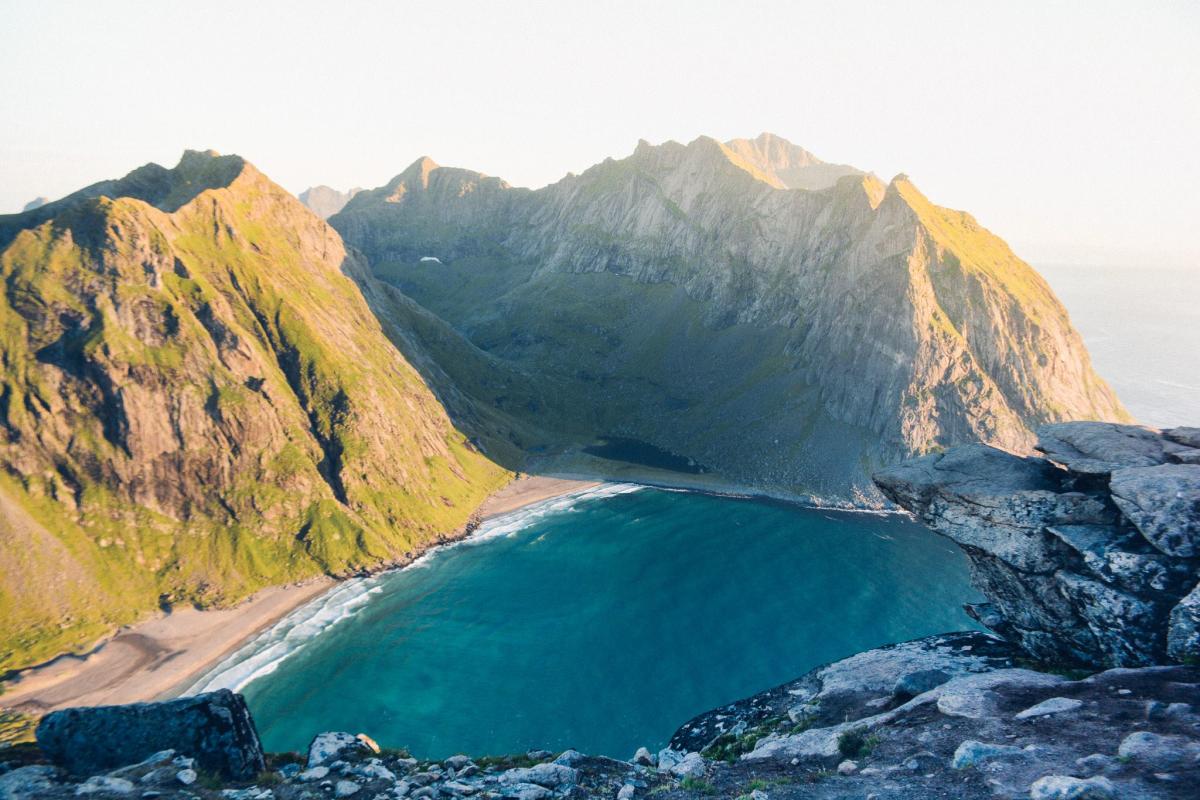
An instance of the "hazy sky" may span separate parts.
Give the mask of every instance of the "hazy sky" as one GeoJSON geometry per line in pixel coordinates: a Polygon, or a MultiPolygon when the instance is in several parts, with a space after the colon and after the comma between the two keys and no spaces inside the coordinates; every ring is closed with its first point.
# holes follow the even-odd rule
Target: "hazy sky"
{"type": "Polygon", "coordinates": [[[443,164],[469,167],[535,188],[610,156],[629,155],[638,139],[688,141],[702,133],[725,139],[772,130],[830,160],[852,163],[887,178],[903,170],[938,204],[967,209],[1029,259],[1116,260],[1153,257],[1200,266],[1200,2],[944,3],[628,2],[202,2],[68,2],[0,0],[3,123],[0,127],[0,211],[15,211],[38,194],[54,197],[150,161],[172,165],[185,147],[243,154],[288,190],[313,184],[378,186],[423,153],[443,164]]]}

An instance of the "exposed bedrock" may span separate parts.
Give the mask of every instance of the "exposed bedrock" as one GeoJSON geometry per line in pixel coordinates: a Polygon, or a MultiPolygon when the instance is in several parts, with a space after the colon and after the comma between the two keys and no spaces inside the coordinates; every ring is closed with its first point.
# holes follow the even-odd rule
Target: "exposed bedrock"
{"type": "Polygon", "coordinates": [[[1137,666],[1200,660],[1200,428],[1179,428],[1163,431],[1111,423],[1071,422],[1040,427],[1037,447],[1044,457],[1022,457],[983,445],[969,445],[907,461],[876,473],[873,478],[888,498],[914,514],[921,522],[960,545],[971,560],[973,581],[989,600],[966,608],[973,617],[1041,661],[1099,667],[1137,666]]]}

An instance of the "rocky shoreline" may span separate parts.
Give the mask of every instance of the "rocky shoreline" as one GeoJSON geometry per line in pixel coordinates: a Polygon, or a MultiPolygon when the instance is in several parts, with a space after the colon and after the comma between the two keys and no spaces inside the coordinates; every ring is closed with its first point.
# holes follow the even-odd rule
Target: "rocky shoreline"
{"type": "Polygon", "coordinates": [[[874,479],[890,500],[913,513],[920,522],[957,543],[971,560],[972,580],[989,601],[967,607],[973,617],[1041,662],[1096,668],[1141,666],[1200,659],[1200,428],[1181,428],[1160,432],[1138,426],[1076,422],[1043,426],[1036,446],[1046,457],[1022,457],[982,445],[969,445],[907,461],[877,473],[874,479]]]}
{"type": "Polygon", "coordinates": [[[795,681],[700,715],[684,724],[657,755],[642,748],[627,761],[576,753],[535,752],[503,758],[456,756],[434,764],[380,748],[366,734],[328,733],[317,736],[307,754],[263,755],[248,712],[235,694],[218,692],[173,703],[63,711],[46,717],[38,731],[39,745],[0,750],[0,800],[81,796],[242,800],[453,798],[682,798],[686,797],[777,798],[1124,800],[1194,798],[1200,782],[1200,636],[1197,632],[1200,522],[1200,430],[1157,431],[1131,426],[1070,422],[1041,429],[1038,446],[1046,458],[1025,458],[982,446],[968,446],[906,462],[875,477],[884,493],[968,552],[976,584],[989,601],[972,607],[976,619],[993,630],[946,634],[871,650],[811,671],[795,681]]]}

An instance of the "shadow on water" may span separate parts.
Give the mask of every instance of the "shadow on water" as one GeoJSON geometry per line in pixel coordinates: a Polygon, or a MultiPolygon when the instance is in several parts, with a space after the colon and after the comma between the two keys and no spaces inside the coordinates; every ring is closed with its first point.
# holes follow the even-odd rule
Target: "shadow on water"
{"type": "Polygon", "coordinates": [[[691,474],[703,474],[709,471],[691,459],[677,455],[646,442],[630,438],[616,437],[605,437],[599,443],[582,448],[583,452],[598,457],[616,461],[620,461],[663,470],[691,474]]]}

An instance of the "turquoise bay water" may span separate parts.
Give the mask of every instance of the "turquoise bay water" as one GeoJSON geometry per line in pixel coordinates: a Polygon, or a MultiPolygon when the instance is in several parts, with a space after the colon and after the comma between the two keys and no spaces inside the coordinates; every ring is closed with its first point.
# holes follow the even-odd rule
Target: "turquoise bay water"
{"type": "Polygon", "coordinates": [[[247,648],[208,686],[246,684],[243,688],[268,750],[301,750],[319,730],[364,731],[386,746],[406,746],[419,757],[518,752],[534,747],[568,748],[627,758],[639,746],[661,747],[680,724],[705,710],[790,680],[816,665],[885,643],[971,626],[960,605],[973,598],[964,558],[955,546],[901,517],[827,512],[765,502],[647,489],[614,494],[610,491],[562,500],[490,524],[490,539],[437,552],[416,566],[343,588],[345,597],[247,648]]]}

